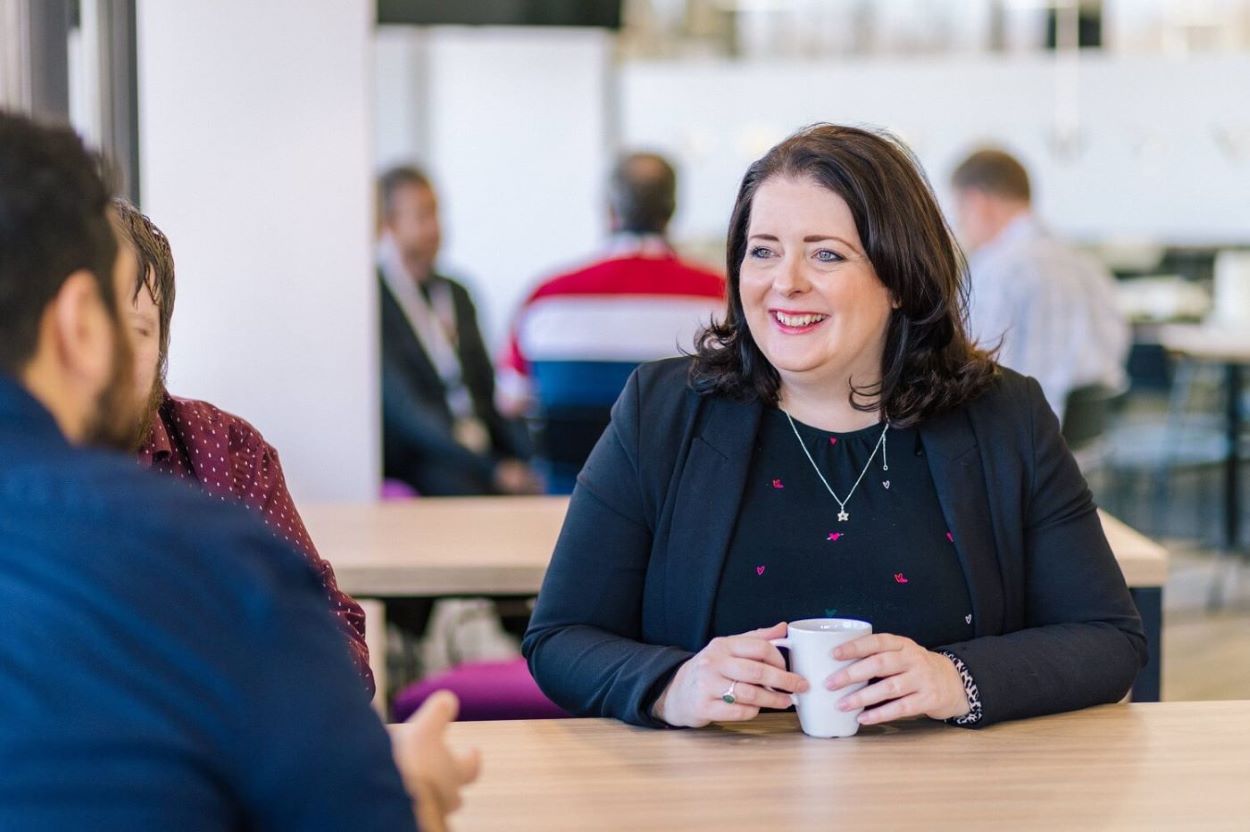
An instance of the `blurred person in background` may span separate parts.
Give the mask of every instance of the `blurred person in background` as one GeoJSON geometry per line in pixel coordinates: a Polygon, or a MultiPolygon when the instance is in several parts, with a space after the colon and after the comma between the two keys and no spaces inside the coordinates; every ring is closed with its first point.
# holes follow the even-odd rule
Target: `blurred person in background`
{"type": "Polygon", "coordinates": [[[1011,155],[998,149],[982,149],[968,156],[952,173],[958,231],[970,255],[970,333],[975,342],[990,348],[1001,343],[998,362],[1039,380],[1051,408],[1062,417],[1070,392],[1094,384],[1114,390],[1124,389],[1127,382],[1125,367],[1132,336],[1127,321],[1118,308],[1114,278],[1100,262],[1071,248],[1050,235],[1033,212],[1031,182],[1023,165],[1011,155]]]}
{"type": "Polygon", "coordinates": [[[125,286],[131,305],[126,317],[135,347],[135,391],[141,417],[137,431],[137,452],[141,466],[195,483],[212,496],[241,503],[256,511],[268,526],[303,554],[319,577],[331,609],[346,636],[349,649],[370,698],[375,692],[365,637],[365,614],[359,605],[338,587],[332,566],[319,556],[289,493],[277,452],[251,424],[206,402],[172,396],[165,387],[176,285],[173,255],[165,234],[129,202],[116,198],[112,205],[120,239],[135,259],[137,270],[125,286]]]}
{"type": "MultiPolygon", "coordinates": [[[[442,238],[437,195],[427,174],[409,165],[385,171],[378,183],[380,234],[378,253],[381,313],[384,475],[403,482],[424,496],[520,495],[538,493],[541,485],[526,460],[529,446],[523,428],[506,420],[496,408],[494,369],[480,332],[473,301],[463,285],[435,271],[442,238]]],[[[405,637],[399,641],[411,647],[420,636],[419,662],[406,661],[391,681],[433,674],[467,661],[504,661],[519,656],[518,639],[505,632],[494,604],[484,599],[389,599],[387,618],[405,637]]]]}
{"type": "Polygon", "coordinates": [[[98,172],[98,162],[73,132],[0,112],[0,608],[5,637],[0,643],[0,829],[394,829],[440,829],[460,802],[459,789],[476,776],[478,757],[452,754],[443,738],[456,714],[456,698],[446,694],[430,701],[411,723],[387,732],[364,700],[337,627],[326,613],[323,587],[305,559],[273,535],[251,511],[138,469],[130,453],[142,411],[135,389],[134,350],[126,323],[136,268],[134,253],[115,237],[109,191],[98,172]]]}
{"type": "Polygon", "coordinates": [[[675,356],[723,306],[725,285],[722,275],[679,258],[668,239],[668,227],[676,209],[677,176],[672,164],[656,153],[634,152],[619,159],[609,179],[608,216],[611,235],[604,251],[593,262],[545,280],[529,294],[515,320],[512,335],[501,364],[501,387],[510,412],[524,412],[532,396],[531,369],[534,362],[589,361],[626,363],[630,369],[641,362],[675,356]]]}
{"type": "Polygon", "coordinates": [[[719,274],[679,259],[668,239],[668,228],[676,207],[677,176],[673,166],[660,154],[637,152],[623,156],[612,170],[608,190],[609,243],[595,261],[542,282],[528,297],[518,312],[500,370],[501,399],[505,412],[532,416],[536,443],[550,493],[567,493],[610,419],[610,409],[637,364],[678,355],[723,306],[726,284],[719,274]]]}
{"type": "Polygon", "coordinates": [[[474,304],[463,285],[435,271],[441,239],[437,196],[428,177],[416,168],[406,166],[389,169],[379,180],[381,231],[378,252],[381,309],[384,470],[386,477],[403,481],[425,496],[454,496],[537,493],[538,481],[525,460],[528,455],[523,433],[507,422],[496,409],[494,370],[478,326],[474,304]]]}

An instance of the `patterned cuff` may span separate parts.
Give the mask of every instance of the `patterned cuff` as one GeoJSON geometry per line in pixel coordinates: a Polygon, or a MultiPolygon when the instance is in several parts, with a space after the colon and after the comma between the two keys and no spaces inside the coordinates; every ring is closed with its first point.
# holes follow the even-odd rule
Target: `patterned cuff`
{"type": "Polygon", "coordinates": [[[970,706],[967,715],[946,720],[947,724],[966,727],[978,724],[982,718],[982,708],[978,688],[972,675],[964,662],[956,655],[947,651],[939,651],[939,653],[947,658],[953,663],[963,682],[965,693],[970,706]]]}

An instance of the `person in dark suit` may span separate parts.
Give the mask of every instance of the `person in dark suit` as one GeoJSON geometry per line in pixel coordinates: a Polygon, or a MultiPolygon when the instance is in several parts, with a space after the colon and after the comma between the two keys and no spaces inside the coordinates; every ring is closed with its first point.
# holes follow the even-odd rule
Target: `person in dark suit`
{"type": "Polygon", "coordinates": [[[441,240],[437,201],[431,182],[422,171],[406,166],[387,171],[378,182],[383,231],[378,256],[381,308],[384,475],[406,482],[422,494],[434,496],[538,493],[538,482],[525,460],[528,456],[524,432],[502,418],[494,403],[494,369],[479,329],[471,296],[461,284],[434,271],[441,240]]]}
{"type": "Polygon", "coordinates": [[[728,234],[729,301],[724,320],[705,331],[691,356],[641,366],[618,401],[608,430],[582,471],[522,649],[543,692],[568,711],[657,727],[752,719],[763,708],[784,708],[809,683],[790,672],[770,639],[785,635],[784,621],[813,617],[860,618],[873,623],[875,633],[839,647],[834,658],[854,663],[820,683],[836,690],[868,682],[843,700],[864,725],[922,716],[972,727],[1119,700],[1147,658],[1143,628],[1085,485],[1038,383],[1003,368],[970,343],[964,328],[964,261],[918,164],[907,149],[886,133],[817,124],[783,141],[750,167],[740,187],[728,234]]]}

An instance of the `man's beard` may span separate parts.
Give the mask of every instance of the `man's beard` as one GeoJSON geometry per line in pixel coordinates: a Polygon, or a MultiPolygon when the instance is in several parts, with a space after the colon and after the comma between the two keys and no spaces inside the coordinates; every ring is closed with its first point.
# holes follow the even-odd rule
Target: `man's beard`
{"type": "Polygon", "coordinates": [[[143,418],[137,411],[134,392],[133,354],[127,334],[118,323],[114,332],[113,369],[109,382],[97,397],[95,406],[84,431],[84,442],[89,445],[127,451],[133,450],[136,445],[136,427],[143,418]]]}
{"type": "Polygon", "coordinates": [[[133,435],[129,450],[136,453],[147,444],[152,432],[152,428],[158,417],[160,407],[164,401],[166,394],[166,388],[162,372],[156,379],[143,403],[137,430],[133,435]]]}

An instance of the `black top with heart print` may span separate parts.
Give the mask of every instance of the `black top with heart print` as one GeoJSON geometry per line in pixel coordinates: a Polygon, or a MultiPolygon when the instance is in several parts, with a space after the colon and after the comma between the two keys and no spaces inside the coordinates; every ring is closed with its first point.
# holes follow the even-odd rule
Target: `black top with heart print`
{"type": "MultiPolygon", "coordinates": [[[[838,521],[839,508],[803,452],[785,414],[774,407],[764,411],[738,519],[719,584],[713,619],[713,636],[731,635],[779,622],[819,617],[857,618],[872,622],[874,632],[904,635],[929,648],[971,639],[974,635],[970,593],[937,496],[918,431],[892,428],[845,507],[849,519],[838,521]]],[[[829,433],[795,421],[798,433],[834,492],[843,500],[863,470],[880,438],[884,423],[845,434],[829,433]]]]}

